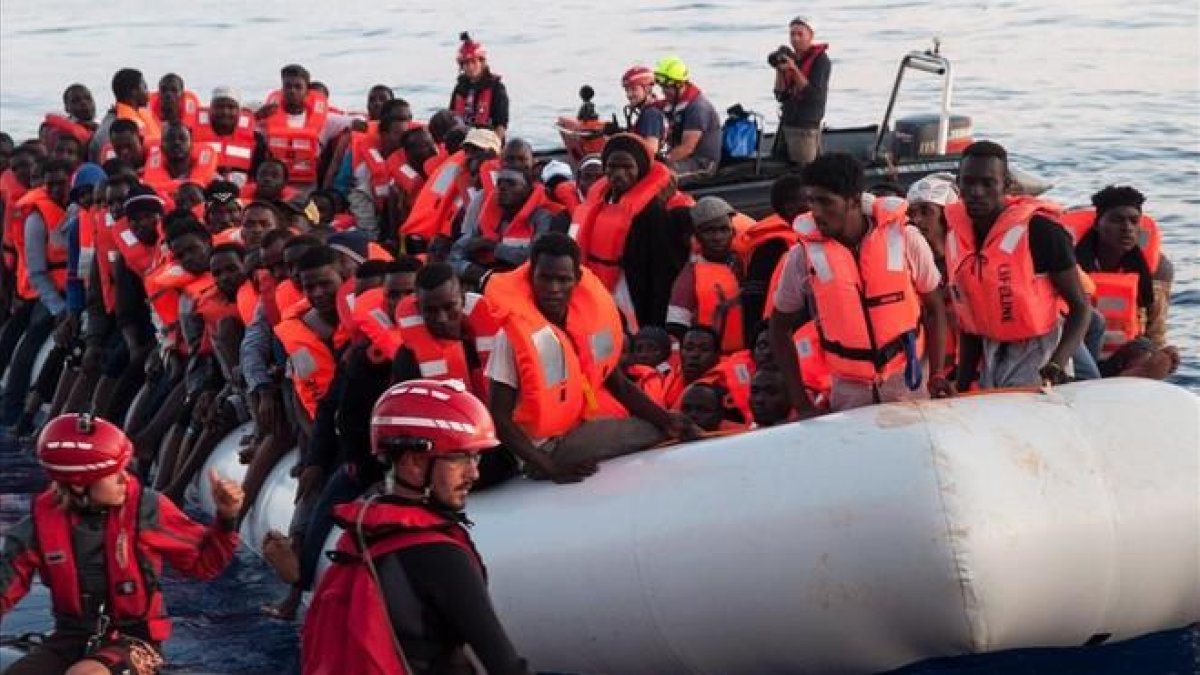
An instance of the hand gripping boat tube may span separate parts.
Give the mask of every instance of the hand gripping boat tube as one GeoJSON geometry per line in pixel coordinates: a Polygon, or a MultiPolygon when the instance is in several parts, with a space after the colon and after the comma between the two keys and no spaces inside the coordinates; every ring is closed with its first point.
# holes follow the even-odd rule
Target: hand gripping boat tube
{"type": "MultiPolygon", "coordinates": [[[[869,407],[782,427],[638,454],[605,463],[597,475],[578,485],[559,486],[518,480],[472,497],[473,536],[488,566],[492,599],[515,644],[539,669],[580,673],[863,673],[895,668],[924,658],[1034,646],[1081,646],[1181,626],[1200,618],[1200,402],[1182,388],[1148,380],[1116,379],[1063,386],[1050,393],[1011,393],[869,407]]],[[[264,509],[290,509],[290,502],[266,492],[264,509]]]]}

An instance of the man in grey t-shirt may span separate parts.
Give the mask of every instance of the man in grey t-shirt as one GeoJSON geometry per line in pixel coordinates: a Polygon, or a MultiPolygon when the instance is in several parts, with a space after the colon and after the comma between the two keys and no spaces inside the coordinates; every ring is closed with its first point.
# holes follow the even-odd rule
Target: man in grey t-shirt
{"type": "Polygon", "coordinates": [[[668,118],[669,126],[667,162],[679,177],[694,175],[711,175],[716,171],[721,155],[721,120],[715,108],[696,85],[689,80],[688,68],[679,57],[670,56],[659,60],[655,69],[655,80],[664,93],[663,109],[668,118]]]}

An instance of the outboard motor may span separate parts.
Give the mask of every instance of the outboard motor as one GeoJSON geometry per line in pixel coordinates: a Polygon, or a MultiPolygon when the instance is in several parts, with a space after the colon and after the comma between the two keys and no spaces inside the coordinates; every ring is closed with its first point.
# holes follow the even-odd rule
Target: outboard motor
{"type": "MultiPolygon", "coordinates": [[[[897,119],[895,123],[893,154],[896,159],[914,159],[936,156],[940,117],[936,114],[920,114],[897,119]]],[[[950,117],[946,154],[957,155],[973,142],[972,133],[972,119],[968,116],[953,113],[950,117]]]]}

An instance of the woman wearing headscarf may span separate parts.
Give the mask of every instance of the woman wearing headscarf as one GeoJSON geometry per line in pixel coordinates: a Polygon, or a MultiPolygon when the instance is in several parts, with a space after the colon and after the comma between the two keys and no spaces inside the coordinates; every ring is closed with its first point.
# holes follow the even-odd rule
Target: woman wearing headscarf
{"type": "Polygon", "coordinates": [[[609,139],[601,155],[605,176],[598,180],[576,213],[577,239],[584,254],[584,264],[597,274],[614,296],[634,331],[642,325],[664,325],[672,282],[688,260],[690,228],[671,218],[665,204],[665,195],[671,183],[671,172],[664,164],[652,161],[641,138],[630,134],[618,134],[609,139]]]}

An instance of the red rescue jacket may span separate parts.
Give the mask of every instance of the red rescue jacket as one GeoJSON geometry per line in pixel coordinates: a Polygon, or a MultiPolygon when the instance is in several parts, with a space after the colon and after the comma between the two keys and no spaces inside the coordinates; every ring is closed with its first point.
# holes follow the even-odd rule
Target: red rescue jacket
{"type": "MultiPolygon", "coordinates": [[[[126,501],[121,507],[111,509],[105,525],[104,551],[108,590],[107,611],[118,627],[145,623],[151,639],[161,642],[169,637],[171,628],[159,588],[164,560],[183,574],[201,579],[212,579],[228,565],[238,544],[238,533],[216,526],[206,527],[189,519],[169,499],[143,487],[133,475],[127,476],[126,501]]],[[[22,540],[21,552],[14,558],[6,586],[0,589],[0,616],[6,615],[28,591],[35,571],[50,589],[54,615],[64,620],[83,620],[83,609],[71,532],[79,517],[59,505],[57,496],[52,487],[34,499],[31,520],[13,527],[8,535],[22,540]]]]}
{"type": "Polygon", "coordinates": [[[485,574],[481,560],[465,528],[459,524],[421,506],[404,503],[384,496],[376,501],[359,501],[334,507],[335,520],[347,530],[339,539],[332,557],[334,563],[321,579],[307,614],[301,634],[301,666],[303,675],[340,675],[345,672],[360,675],[406,675],[404,663],[395,646],[396,638],[381,591],[365,560],[357,532],[360,521],[371,559],[376,562],[389,553],[421,545],[448,543],[462,548],[478,566],[481,575],[485,574]]]}

